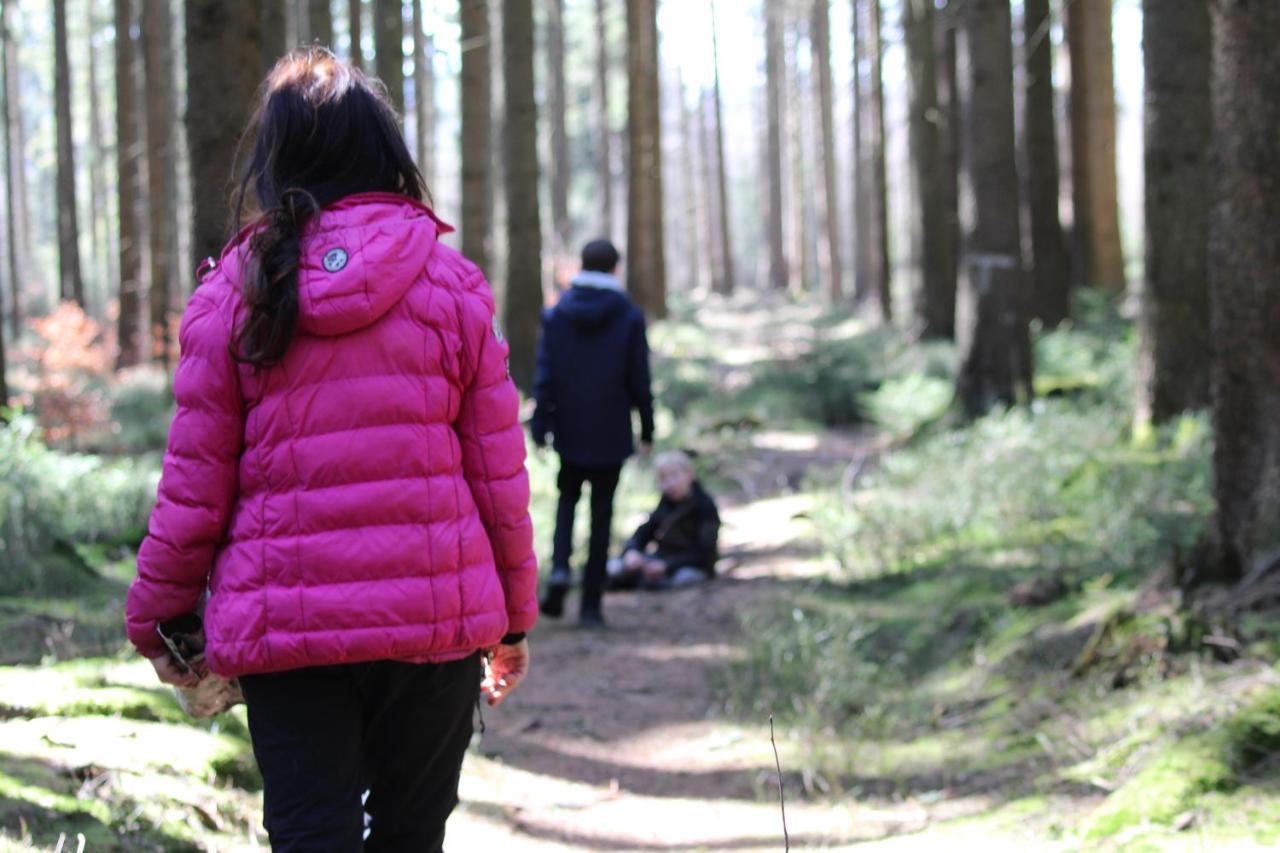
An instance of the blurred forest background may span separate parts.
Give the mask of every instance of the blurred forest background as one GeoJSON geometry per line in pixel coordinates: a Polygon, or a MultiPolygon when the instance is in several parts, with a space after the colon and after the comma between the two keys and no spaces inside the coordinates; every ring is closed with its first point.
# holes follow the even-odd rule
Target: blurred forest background
{"type": "MultiPolygon", "coordinates": [[[[265,843],[243,713],[192,725],[124,645],[121,606],[155,491],[170,417],[178,324],[200,260],[217,254],[234,229],[233,168],[261,78],[289,47],[320,42],[384,82],[453,243],[488,272],[512,349],[512,376],[528,391],[540,312],[569,282],[581,243],[608,235],[624,250],[627,287],[651,318],[661,445],[696,449],[702,478],[727,505],[724,578],[707,590],[618,605],[618,629],[593,642],[608,670],[579,669],[583,639],[551,625],[533,636],[542,667],[469,760],[456,838],[507,849],[779,849],[778,784],[796,799],[792,830],[800,846],[979,844],[1037,849],[1274,849],[1280,828],[1280,194],[1280,3],[1264,0],[7,0],[0,2],[0,405],[0,849],[59,849],[84,834],[90,850],[231,850],[265,843]],[[594,691],[622,671],[634,685],[602,699],[594,691]],[[775,772],[767,723],[776,716],[783,774],[775,772]],[[492,804],[517,793],[533,805],[515,812],[492,804]]],[[[545,547],[553,513],[554,461],[531,455],[535,525],[545,547]]],[[[623,481],[619,535],[655,494],[640,467],[623,481]]]]}

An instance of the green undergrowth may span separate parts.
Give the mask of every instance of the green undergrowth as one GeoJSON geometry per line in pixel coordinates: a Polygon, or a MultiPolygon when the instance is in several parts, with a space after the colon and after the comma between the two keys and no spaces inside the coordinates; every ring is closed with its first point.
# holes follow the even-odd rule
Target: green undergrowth
{"type": "Polygon", "coordinates": [[[1193,414],[1135,438],[1131,425],[1133,330],[1103,304],[1085,305],[1084,321],[1037,338],[1040,399],[1030,408],[995,412],[969,425],[921,417],[901,442],[852,484],[814,475],[811,522],[832,569],[822,580],[793,581],[776,603],[741,615],[748,652],[727,677],[728,711],[747,720],[775,715],[804,765],[798,776],[811,793],[920,801],[981,800],[986,818],[996,822],[1017,809],[1035,837],[1070,848],[1159,849],[1188,836],[1269,844],[1280,838],[1278,698],[1276,616],[1251,613],[1239,622],[1244,656],[1227,665],[1205,639],[1214,629],[1185,608],[1173,583],[1174,568],[1197,543],[1211,514],[1211,431],[1205,417],[1193,414]]]}

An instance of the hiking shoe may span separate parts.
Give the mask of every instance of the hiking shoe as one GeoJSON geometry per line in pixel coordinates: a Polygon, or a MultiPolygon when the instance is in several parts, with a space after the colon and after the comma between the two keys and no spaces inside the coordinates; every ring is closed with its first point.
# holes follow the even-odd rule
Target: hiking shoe
{"type": "Polygon", "coordinates": [[[606,628],[606,624],[601,611],[597,610],[585,610],[579,615],[578,628],[585,630],[601,630],[606,628]]]}
{"type": "Polygon", "coordinates": [[[539,602],[539,609],[542,614],[551,618],[558,618],[563,615],[564,607],[564,600],[570,587],[571,575],[568,569],[562,568],[557,568],[552,571],[543,595],[539,602]]]}

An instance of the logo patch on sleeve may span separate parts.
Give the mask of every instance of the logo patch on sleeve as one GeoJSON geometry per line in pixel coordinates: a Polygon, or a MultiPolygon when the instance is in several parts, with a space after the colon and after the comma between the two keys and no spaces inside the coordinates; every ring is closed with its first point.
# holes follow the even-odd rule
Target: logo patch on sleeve
{"type": "Polygon", "coordinates": [[[348,254],[343,248],[331,248],[323,257],[322,262],[325,270],[330,273],[335,273],[344,269],[348,262],[348,254]]]}
{"type": "Polygon", "coordinates": [[[496,315],[493,319],[493,330],[495,338],[499,344],[504,343],[505,339],[500,323],[496,315]]]}

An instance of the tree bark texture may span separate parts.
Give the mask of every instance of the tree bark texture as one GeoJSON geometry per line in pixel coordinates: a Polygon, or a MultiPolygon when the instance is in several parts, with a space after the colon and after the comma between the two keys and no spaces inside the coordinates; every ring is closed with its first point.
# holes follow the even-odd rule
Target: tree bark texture
{"type": "Polygon", "coordinates": [[[352,64],[359,68],[364,68],[365,60],[363,49],[363,0],[348,0],[348,22],[350,41],[350,59],[352,64]]]}
{"type": "Polygon", "coordinates": [[[117,326],[118,348],[116,367],[123,368],[140,364],[143,358],[141,309],[143,280],[143,227],[140,214],[143,145],[140,135],[138,64],[138,45],[130,34],[137,8],[133,0],[114,0],[116,38],[115,49],[117,188],[119,235],[118,247],[120,283],[117,326]]]}
{"type": "Polygon", "coordinates": [[[813,92],[816,104],[814,133],[820,152],[820,180],[816,181],[815,203],[817,212],[818,240],[817,264],[820,286],[832,303],[840,302],[844,296],[842,284],[843,272],[840,249],[841,236],[833,109],[834,94],[831,67],[829,0],[814,0],[810,38],[814,80],[813,92]]]}
{"type": "Polygon", "coordinates": [[[414,80],[417,161],[428,187],[433,186],[435,179],[436,80],[434,70],[435,38],[425,32],[425,19],[423,4],[430,0],[411,0],[413,9],[414,80]]]}
{"type": "Polygon", "coordinates": [[[3,107],[6,183],[6,215],[7,261],[10,289],[10,313],[8,318],[13,338],[17,339],[21,332],[23,321],[23,294],[25,281],[29,268],[29,218],[26,207],[25,176],[25,143],[19,97],[17,50],[12,38],[14,0],[0,0],[0,48],[3,54],[0,58],[4,89],[3,107]]]}
{"type": "Polygon", "coordinates": [[[859,300],[874,300],[882,320],[888,322],[893,316],[888,249],[887,187],[884,143],[884,112],[882,70],[882,42],[880,0],[855,0],[853,20],[855,52],[855,123],[857,167],[855,175],[855,211],[860,221],[857,225],[857,250],[855,291],[859,300]]]}
{"type": "MultiPolygon", "coordinates": [[[[700,245],[701,235],[695,236],[699,221],[699,199],[697,139],[693,121],[687,103],[688,94],[681,69],[677,65],[677,87],[680,123],[679,127],[681,156],[682,214],[680,220],[685,230],[685,242],[689,245],[700,245]]],[[[687,286],[691,289],[700,288],[703,277],[702,252],[691,252],[687,260],[687,286]]]]}
{"type": "Polygon", "coordinates": [[[492,274],[489,249],[492,228],[491,177],[492,90],[491,81],[491,30],[487,0],[459,0],[462,51],[461,86],[462,252],[488,275],[492,274]]]}
{"type": "Polygon", "coordinates": [[[727,295],[734,293],[736,279],[735,262],[730,224],[730,212],[728,194],[727,162],[723,117],[723,105],[719,59],[718,24],[715,1],[710,1],[713,72],[713,109],[717,204],[717,239],[720,245],[721,276],[718,282],[717,292],[727,295]]]}
{"type": "Polygon", "coordinates": [[[614,235],[614,180],[609,88],[611,57],[609,46],[606,0],[595,0],[595,27],[597,40],[595,94],[599,113],[597,130],[598,138],[598,166],[602,233],[611,239],[614,235]]]}
{"type": "Polygon", "coordinates": [[[769,286],[775,290],[786,290],[788,283],[788,272],[785,248],[782,103],[785,80],[784,10],[781,0],[764,0],[766,46],[766,110],[767,132],[766,163],[768,190],[767,222],[769,251],[769,286]]]}
{"type": "Polygon", "coordinates": [[[171,12],[168,0],[143,0],[143,25],[142,32],[146,98],[148,200],[150,253],[149,308],[151,359],[168,367],[170,345],[169,332],[170,296],[174,291],[174,259],[176,252],[174,224],[176,220],[175,101],[171,12]]]}
{"type": "Polygon", "coordinates": [[[403,0],[374,0],[375,67],[376,75],[386,87],[397,114],[403,117],[405,106],[405,92],[403,66],[404,62],[403,43],[404,32],[403,17],[403,0]]]}
{"type": "Polygon", "coordinates": [[[942,211],[943,229],[937,250],[939,264],[943,271],[940,288],[936,295],[939,300],[936,317],[941,323],[939,337],[954,338],[960,237],[959,204],[959,95],[957,85],[957,13],[953,3],[944,11],[939,11],[935,27],[939,105],[938,113],[940,158],[942,163],[938,178],[938,201],[942,211]]]}
{"type": "Polygon", "coordinates": [[[332,12],[330,0],[307,0],[308,43],[317,43],[332,50],[334,43],[334,29],[332,12]]]}
{"type": "Polygon", "coordinates": [[[546,0],[547,113],[545,117],[550,125],[551,147],[551,174],[550,179],[552,220],[556,251],[562,252],[570,248],[571,232],[569,197],[571,171],[569,145],[565,116],[567,105],[565,74],[564,0],[546,0]]]}
{"type": "Polygon", "coordinates": [[[939,108],[937,54],[934,22],[935,8],[932,0],[903,0],[903,25],[908,57],[909,146],[916,188],[913,198],[912,233],[913,246],[912,255],[919,265],[919,277],[913,300],[915,334],[922,339],[950,338],[954,333],[955,279],[950,278],[945,256],[948,226],[943,200],[944,162],[940,136],[941,114],[939,108]]]}
{"type": "Polygon", "coordinates": [[[1059,213],[1060,175],[1055,114],[1055,92],[1053,82],[1051,24],[1049,0],[1024,0],[1024,52],[1025,80],[1022,151],[1025,174],[1033,283],[1031,311],[1048,329],[1056,326],[1070,315],[1070,284],[1069,261],[1059,213]]]}
{"type": "Polygon", "coordinates": [[[1139,421],[1160,423],[1184,411],[1205,408],[1210,402],[1209,234],[1212,193],[1211,181],[1212,107],[1211,91],[1212,45],[1208,0],[1145,0],[1143,18],[1143,50],[1145,70],[1145,147],[1146,285],[1141,298],[1137,414],[1139,421]]]}
{"type": "Polygon", "coordinates": [[[527,393],[531,392],[541,311],[543,307],[537,116],[534,88],[534,30],[532,0],[503,0],[503,45],[506,122],[505,144],[509,247],[507,284],[504,303],[504,323],[510,348],[510,372],[518,387],[527,393]]]}
{"type": "Polygon", "coordinates": [[[958,40],[958,74],[961,114],[961,211],[963,235],[957,329],[961,364],[957,382],[957,397],[967,416],[979,416],[998,404],[1009,405],[1029,399],[1032,393],[1032,353],[1024,309],[1026,276],[1022,267],[1018,178],[1015,163],[1010,0],[965,0],[960,9],[958,40]]]}
{"type": "MultiPolygon", "coordinates": [[[[806,88],[798,60],[801,40],[798,23],[788,28],[786,56],[784,62],[786,100],[785,105],[787,132],[790,202],[788,209],[790,257],[790,279],[793,290],[801,294],[809,292],[814,279],[814,261],[809,238],[811,227],[808,207],[811,164],[806,162],[804,123],[806,100],[806,88]]],[[[857,216],[854,224],[865,222],[865,217],[857,216]]],[[[860,144],[855,135],[855,150],[860,151],[860,144]]],[[[855,119],[861,113],[855,108],[855,119]]]]}
{"type": "Polygon", "coordinates": [[[1210,572],[1211,579],[1230,580],[1254,576],[1272,567],[1280,556],[1280,419],[1280,269],[1280,79],[1280,6],[1270,0],[1234,0],[1211,3],[1213,38],[1213,194],[1209,256],[1212,329],[1215,348],[1212,377],[1215,436],[1214,473],[1218,509],[1216,527],[1221,556],[1210,572]]]}
{"type": "Polygon", "coordinates": [[[115,278],[109,273],[112,266],[107,257],[110,253],[105,180],[103,172],[106,160],[100,100],[96,95],[99,90],[99,78],[96,35],[98,29],[94,1],[84,6],[85,39],[84,44],[89,90],[89,161],[88,166],[90,194],[89,214],[90,258],[91,275],[99,294],[92,300],[101,320],[105,319],[106,307],[111,297],[111,283],[115,278]]]}
{"type": "Polygon", "coordinates": [[[191,168],[193,212],[193,253],[197,259],[218,257],[234,226],[232,198],[238,144],[255,105],[254,98],[260,80],[259,71],[262,53],[262,36],[258,5],[250,0],[187,0],[185,8],[188,79],[186,122],[191,168]]]}
{"type": "Polygon", "coordinates": [[[68,55],[66,8],[66,0],[54,0],[55,102],[57,133],[57,198],[58,210],[57,225],[59,248],[59,299],[74,301],[82,307],[86,305],[79,257],[74,148],[71,108],[71,79],[68,55]]]}
{"type": "Polygon", "coordinates": [[[1113,0],[1075,0],[1065,5],[1071,72],[1070,112],[1072,148],[1072,182],[1074,202],[1074,236],[1081,284],[1118,293],[1125,291],[1126,283],[1118,213],[1116,156],[1116,116],[1111,16],[1113,0]]]}
{"type": "Polygon", "coordinates": [[[638,304],[650,317],[659,318],[666,316],[665,250],[664,245],[660,95],[658,49],[657,0],[627,0],[629,149],[627,270],[629,291],[638,304]]]}

